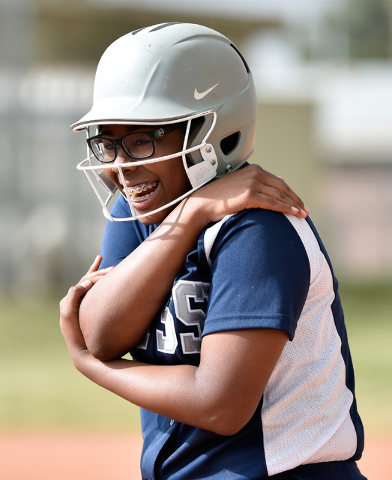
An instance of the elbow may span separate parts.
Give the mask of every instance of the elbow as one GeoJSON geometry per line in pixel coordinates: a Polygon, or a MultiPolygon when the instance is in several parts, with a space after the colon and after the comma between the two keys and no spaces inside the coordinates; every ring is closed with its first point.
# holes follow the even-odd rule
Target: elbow
{"type": "Polygon", "coordinates": [[[201,420],[202,424],[196,426],[223,436],[231,436],[236,434],[245,427],[255,413],[260,402],[261,397],[259,394],[253,395],[240,389],[235,386],[236,382],[228,381],[216,381],[216,378],[211,379],[210,375],[204,376],[201,371],[200,366],[195,371],[197,382],[194,392],[193,399],[195,402],[195,410],[198,411],[197,418],[201,420]]]}
{"type": "Polygon", "coordinates": [[[79,320],[80,326],[89,353],[97,359],[101,361],[108,361],[120,357],[123,352],[119,352],[118,349],[114,348],[112,337],[105,326],[108,322],[101,315],[97,315],[94,311],[88,308],[80,308],[79,320]]]}
{"type": "Polygon", "coordinates": [[[86,343],[87,348],[91,355],[103,362],[120,358],[126,354],[133,347],[124,338],[124,336],[109,327],[100,328],[99,324],[92,326],[82,328],[82,332],[86,343]]]}
{"type": "Polygon", "coordinates": [[[121,335],[107,328],[99,328],[99,326],[92,327],[82,329],[87,348],[91,355],[103,362],[120,358],[128,352],[131,348],[121,335]]]}
{"type": "Polygon", "coordinates": [[[82,329],[88,351],[92,356],[101,361],[104,362],[120,358],[130,350],[123,345],[122,344],[121,339],[117,338],[115,334],[110,332],[108,329],[102,329],[97,326],[93,328],[88,328],[82,329]]]}
{"type": "Polygon", "coordinates": [[[231,436],[237,434],[248,423],[252,416],[252,414],[246,414],[248,413],[240,408],[242,407],[230,408],[222,408],[220,405],[215,408],[205,417],[207,425],[206,425],[205,429],[213,432],[219,435],[226,436],[231,436]]]}
{"type": "Polygon", "coordinates": [[[119,352],[115,352],[111,347],[100,341],[94,341],[88,342],[86,341],[87,348],[93,357],[94,357],[102,362],[105,362],[119,358],[122,356],[119,352]]]}
{"type": "Polygon", "coordinates": [[[88,350],[91,355],[97,359],[101,361],[107,361],[112,360],[115,358],[119,358],[119,355],[114,352],[109,343],[105,340],[105,336],[99,330],[95,329],[88,328],[84,328],[82,331],[86,344],[88,350]]]}
{"type": "Polygon", "coordinates": [[[245,423],[234,422],[230,419],[226,419],[228,420],[224,422],[220,421],[213,421],[210,429],[209,430],[219,435],[224,436],[231,436],[236,434],[246,425],[246,421],[245,423]]]}

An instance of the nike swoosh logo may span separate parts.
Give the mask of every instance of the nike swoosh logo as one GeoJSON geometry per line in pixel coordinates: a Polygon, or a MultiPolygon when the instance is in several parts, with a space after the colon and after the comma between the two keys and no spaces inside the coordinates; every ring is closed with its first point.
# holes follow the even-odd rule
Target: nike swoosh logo
{"type": "Polygon", "coordinates": [[[194,98],[197,100],[199,100],[203,98],[215,88],[217,87],[219,83],[217,83],[217,84],[208,89],[203,92],[199,93],[196,88],[194,92],[194,98]]]}

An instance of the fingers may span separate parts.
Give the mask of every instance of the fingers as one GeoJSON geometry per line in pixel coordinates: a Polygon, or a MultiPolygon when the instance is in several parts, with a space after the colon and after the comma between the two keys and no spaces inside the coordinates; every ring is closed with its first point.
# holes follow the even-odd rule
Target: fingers
{"type": "Polygon", "coordinates": [[[308,215],[305,211],[295,206],[291,205],[288,199],[283,201],[278,199],[273,196],[264,194],[265,193],[258,193],[257,196],[257,200],[259,207],[264,209],[276,211],[288,214],[294,215],[300,218],[304,218],[308,215]]]}
{"type": "Polygon", "coordinates": [[[286,203],[287,201],[291,205],[301,210],[305,217],[310,213],[308,209],[302,200],[284,181],[280,180],[281,181],[272,180],[271,186],[276,190],[278,197],[274,197],[279,200],[286,203]]]}
{"type": "Polygon", "coordinates": [[[309,211],[300,198],[282,179],[266,171],[257,164],[252,164],[222,177],[203,187],[190,197],[196,200],[196,206],[208,220],[213,222],[221,220],[225,215],[239,212],[244,209],[259,208],[274,210],[304,218],[308,215],[309,211]]]}
{"type": "Polygon", "coordinates": [[[85,281],[89,280],[94,284],[111,270],[115,267],[110,267],[103,269],[99,270],[99,267],[102,261],[102,257],[99,255],[97,255],[94,261],[88,270],[86,274],[82,278],[79,283],[80,284],[85,281]]]}
{"type": "Polygon", "coordinates": [[[98,282],[101,278],[111,271],[114,267],[108,267],[106,268],[101,270],[95,271],[90,272],[83,276],[79,283],[80,284],[87,280],[89,280],[94,284],[98,282]]]}
{"type": "Polygon", "coordinates": [[[84,294],[92,287],[93,283],[91,280],[87,279],[86,279],[77,285],[83,287],[86,291],[85,290],[84,294]]]}
{"type": "Polygon", "coordinates": [[[299,196],[285,183],[284,179],[268,172],[258,165],[252,165],[252,167],[255,171],[260,183],[260,192],[270,198],[268,201],[269,208],[287,213],[290,213],[298,216],[304,218],[310,213],[309,210],[299,196]]]}
{"type": "Polygon", "coordinates": [[[83,282],[77,285],[70,288],[67,295],[61,300],[60,305],[60,310],[61,316],[68,317],[75,314],[79,309],[80,304],[87,291],[92,287],[93,283],[91,280],[84,280],[83,282]]]}
{"type": "Polygon", "coordinates": [[[87,291],[92,287],[93,283],[87,279],[83,284],[79,284],[70,288],[67,294],[60,303],[60,328],[67,345],[75,366],[77,366],[76,360],[79,359],[82,352],[88,352],[84,338],[79,325],[79,313],[80,305],[87,291]]]}
{"type": "Polygon", "coordinates": [[[99,255],[97,255],[94,261],[88,270],[87,273],[89,273],[97,271],[101,263],[102,259],[103,258],[99,255]]]}
{"type": "Polygon", "coordinates": [[[301,218],[305,218],[309,213],[309,211],[300,198],[285,184],[283,186],[281,185],[277,188],[273,183],[271,187],[263,185],[260,192],[267,197],[268,204],[272,207],[275,206],[274,210],[284,211],[282,213],[290,213],[295,215],[301,218]]]}

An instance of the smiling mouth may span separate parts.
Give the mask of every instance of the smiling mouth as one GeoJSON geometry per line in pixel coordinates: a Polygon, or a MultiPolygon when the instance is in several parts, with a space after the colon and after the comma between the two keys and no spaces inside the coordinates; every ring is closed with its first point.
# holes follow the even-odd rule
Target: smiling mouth
{"type": "Polygon", "coordinates": [[[157,188],[159,183],[158,181],[154,181],[147,184],[143,184],[135,185],[131,187],[125,187],[123,191],[127,190],[132,201],[132,202],[139,203],[143,202],[149,199],[153,195],[157,188]]]}

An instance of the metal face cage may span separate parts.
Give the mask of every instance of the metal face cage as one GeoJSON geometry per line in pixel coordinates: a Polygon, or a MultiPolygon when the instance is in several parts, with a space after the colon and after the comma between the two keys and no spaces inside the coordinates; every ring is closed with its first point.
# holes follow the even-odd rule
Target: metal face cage
{"type": "MultiPolygon", "coordinates": [[[[106,164],[99,163],[87,144],[87,157],[77,165],[77,169],[84,172],[102,207],[104,216],[111,221],[132,221],[155,214],[179,202],[213,179],[217,175],[218,160],[213,146],[206,142],[215,126],[217,119],[216,111],[208,111],[184,118],[157,123],[118,121],[112,123],[121,124],[150,125],[154,126],[176,124],[180,122],[187,122],[182,151],[158,158],[135,161],[114,165],[110,163],[106,164]],[[117,168],[121,182],[125,184],[123,169],[130,166],[139,166],[168,160],[181,156],[183,165],[191,185],[191,189],[171,202],[148,213],[138,215],[134,209],[128,189],[120,192],[127,201],[131,212],[131,217],[116,218],[111,215],[108,205],[116,194],[117,188],[105,174],[105,170],[117,168]],[[193,147],[187,148],[192,122],[195,118],[211,116],[209,129],[199,143],[193,147]],[[189,165],[187,155],[198,150],[203,161],[189,165]],[[99,185],[103,187],[106,198],[104,198],[99,190],[99,185]]],[[[86,127],[86,137],[91,138],[91,128],[97,128],[97,125],[90,125],[86,127]]]]}

